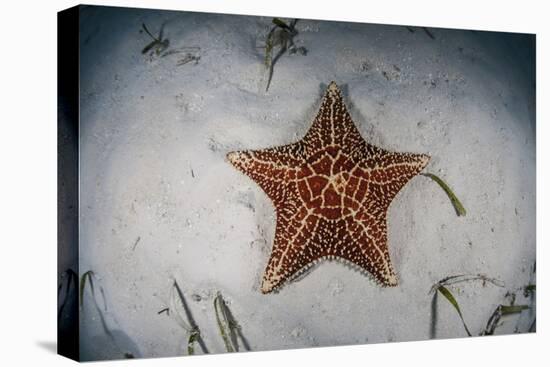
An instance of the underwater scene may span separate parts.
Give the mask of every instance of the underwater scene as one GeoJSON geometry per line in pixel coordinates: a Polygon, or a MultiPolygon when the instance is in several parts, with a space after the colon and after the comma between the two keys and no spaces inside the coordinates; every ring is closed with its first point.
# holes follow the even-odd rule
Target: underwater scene
{"type": "Polygon", "coordinates": [[[535,141],[535,35],[525,34],[283,18],[91,6],[79,6],[79,97],[78,160],[78,233],[67,233],[59,242],[72,238],[78,242],[78,266],[60,261],[58,321],[61,328],[78,318],[79,359],[87,361],[289,349],[536,332],[535,141]]]}

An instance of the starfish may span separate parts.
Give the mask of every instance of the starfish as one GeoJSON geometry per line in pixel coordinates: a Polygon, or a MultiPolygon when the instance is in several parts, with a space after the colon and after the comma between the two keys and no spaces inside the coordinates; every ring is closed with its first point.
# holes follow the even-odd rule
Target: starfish
{"type": "Polygon", "coordinates": [[[396,286],[398,282],[390,260],[387,242],[387,212],[391,202],[404,185],[426,166],[430,157],[424,154],[400,153],[391,152],[367,143],[360,134],[344,104],[341,93],[336,83],[331,82],[322,100],[320,109],[310,128],[302,139],[295,143],[266,149],[228,152],[227,158],[234,166],[258,184],[272,201],[276,212],[276,227],[272,252],[263,276],[261,288],[262,293],[269,293],[299,275],[321,260],[341,260],[372,276],[381,286],[396,286]]]}

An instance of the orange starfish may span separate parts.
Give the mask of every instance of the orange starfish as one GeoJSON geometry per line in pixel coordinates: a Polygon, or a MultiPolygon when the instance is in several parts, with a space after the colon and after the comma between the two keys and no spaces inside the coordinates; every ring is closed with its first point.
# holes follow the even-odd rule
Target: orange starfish
{"type": "Polygon", "coordinates": [[[268,293],[300,274],[322,259],[339,259],[354,265],[369,273],[383,286],[397,286],[397,278],[390,260],[387,243],[387,210],[393,199],[403,186],[426,166],[430,158],[428,155],[390,152],[369,144],[361,137],[346,108],[337,85],[331,81],[323,98],[319,112],[305,137],[295,143],[267,149],[230,152],[226,156],[234,166],[247,175],[259,185],[273,202],[276,212],[276,230],[272,252],[264,274],[261,289],[262,293],[268,293]]]}

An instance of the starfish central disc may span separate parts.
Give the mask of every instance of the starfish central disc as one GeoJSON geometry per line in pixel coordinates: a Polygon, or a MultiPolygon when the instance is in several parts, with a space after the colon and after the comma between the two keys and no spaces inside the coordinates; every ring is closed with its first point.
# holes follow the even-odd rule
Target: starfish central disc
{"type": "Polygon", "coordinates": [[[360,170],[353,171],[354,163],[344,155],[339,147],[330,147],[330,149],[322,151],[317,155],[308,159],[307,163],[300,170],[298,174],[297,187],[301,198],[306,208],[312,213],[328,220],[334,220],[341,219],[354,214],[360,209],[361,203],[365,198],[366,190],[358,190],[361,183],[368,186],[368,182],[362,177],[365,173],[360,170]]]}
{"type": "Polygon", "coordinates": [[[339,89],[333,81],[326,90],[319,112],[304,138],[293,144],[260,150],[239,151],[228,153],[227,158],[234,166],[254,180],[266,193],[274,204],[277,216],[275,236],[272,252],[264,274],[261,288],[262,292],[268,293],[307,269],[319,260],[337,258],[352,264],[369,273],[381,284],[387,286],[397,286],[397,279],[390,260],[387,244],[386,216],[390,203],[403,186],[427,165],[430,156],[419,154],[390,152],[369,144],[361,137],[344,104],[339,89]]]}

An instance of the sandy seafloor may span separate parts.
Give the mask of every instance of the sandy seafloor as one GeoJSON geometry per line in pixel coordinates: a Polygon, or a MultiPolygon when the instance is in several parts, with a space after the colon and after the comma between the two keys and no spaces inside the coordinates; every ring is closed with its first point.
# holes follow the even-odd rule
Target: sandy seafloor
{"type": "Polygon", "coordinates": [[[271,18],[90,7],[81,12],[80,151],[80,274],[91,269],[95,274],[96,300],[112,336],[106,334],[87,287],[81,317],[81,357],[86,360],[113,358],[186,355],[187,333],[172,316],[157,312],[172,305],[170,297],[173,280],[178,282],[210,353],[226,351],[216,323],[212,299],[220,291],[253,351],[467,336],[453,307],[441,295],[434,307],[429,289],[437,281],[450,275],[482,273],[503,281],[503,288],[477,281],[451,286],[472,334],[479,335],[497,305],[511,303],[507,292],[516,293],[516,304],[529,304],[531,309],[503,319],[495,334],[527,332],[536,315],[533,297],[524,297],[522,287],[534,283],[535,245],[535,119],[533,42],[527,36],[430,28],[433,39],[421,28],[347,23],[299,20],[295,43],[308,49],[307,55],[284,55],[276,64],[269,92],[265,92],[266,78],[261,47],[272,24],[271,18]],[[467,216],[458,218],[442,188],[426,177],[415,177],[398,195],[388,211],[389,253],[401,283],[396,288],[381,288],[369,278],[337,262],[324,262],[300,280],[286,285],[278,293],[265,295],[260,292],[261,277],[269,256],[274,233],[275,215],[273,206],[261,189],[227,162],[224,155],[230,150],[262,148],[289,143],[303,137],[316,113],[325,87],[332,79],[341,86],[351,114],[363,137],[369,142],[392,151],[426,153],[433,157],[425,171],[436,173],[451,186],[466,208],[467,216]],[[140,30],[143,22],[156,35],[162,23],[171,48],[200,47],[200,61],[177,66],[182,54],[160,58],[140,54],[150,38],[140,30]]]}

